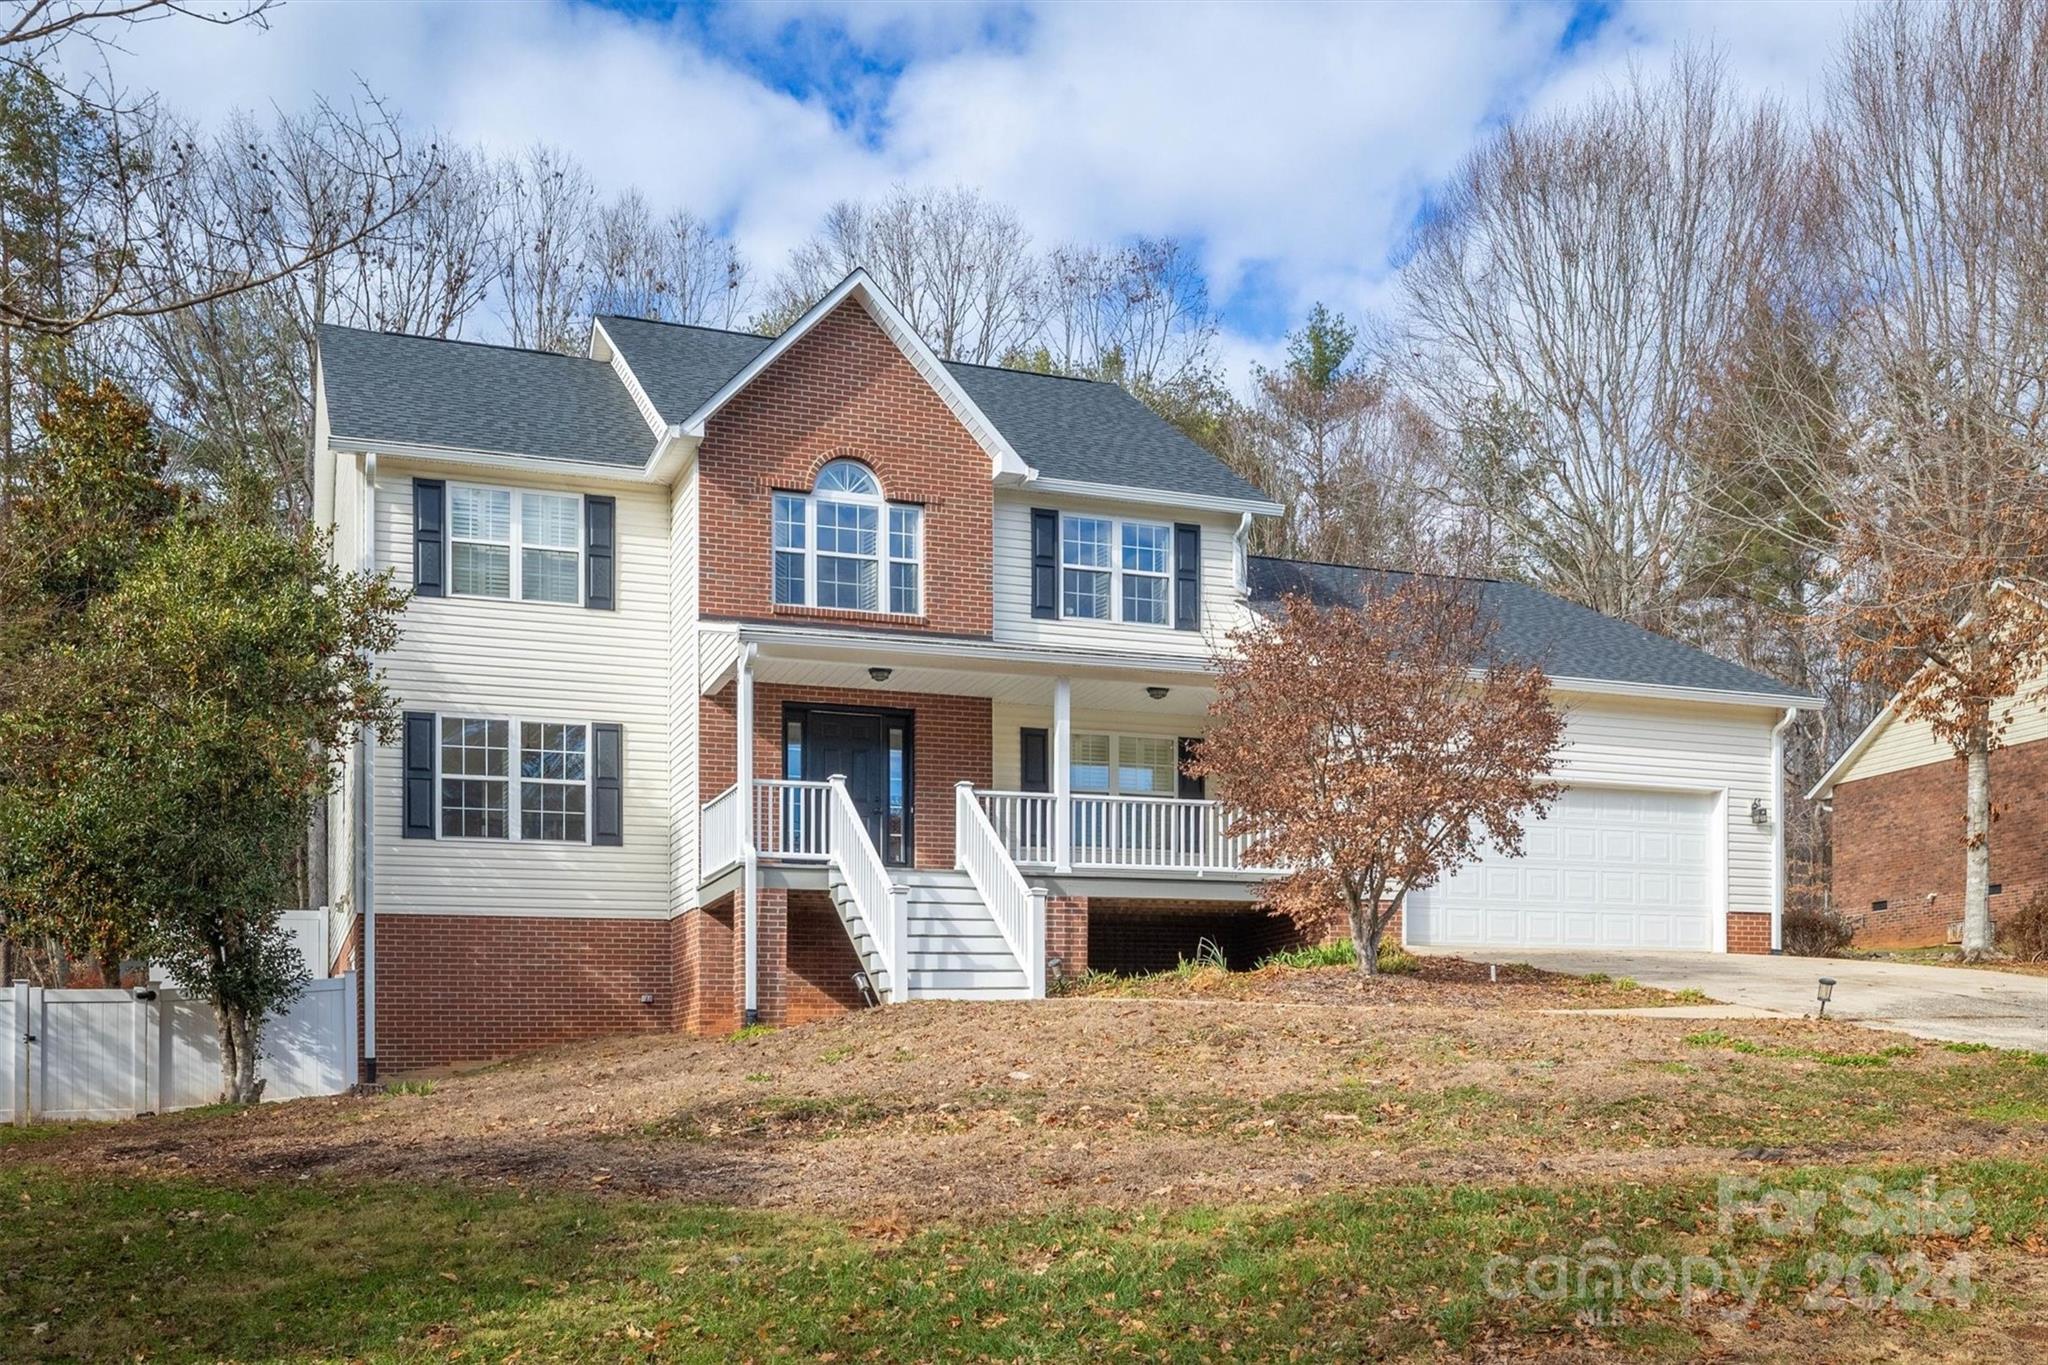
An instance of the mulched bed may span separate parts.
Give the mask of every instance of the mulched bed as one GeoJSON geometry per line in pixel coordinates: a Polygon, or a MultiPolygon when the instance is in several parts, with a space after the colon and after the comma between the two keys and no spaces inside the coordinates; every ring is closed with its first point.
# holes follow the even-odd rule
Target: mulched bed
{"type": "Polygon", "coordinates": [[[1401,1005],[1456,1009],[1498,1009],[1519,1010],[1652,1007],[1682,1003],[1674,993],[1651,987],[1627,987],[1539,969],[1526,964],[1502,964],[1495,970],[1487,964],[1434,954],[1415,956],[1416,971],[1365,978],[1353,967],[1297,968],[1275,966],[1237,973],[1211,967],[1132,978],[1092,978],[1076,987],[1073,994],[1158,998],[1199,998],[1321,1005],[1401,1005]]]}

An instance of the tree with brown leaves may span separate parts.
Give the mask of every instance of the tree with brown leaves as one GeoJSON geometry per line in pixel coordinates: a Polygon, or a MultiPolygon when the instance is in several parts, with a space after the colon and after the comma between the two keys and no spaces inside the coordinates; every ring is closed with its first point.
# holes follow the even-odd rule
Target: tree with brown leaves
{"type": "Polygon", "coordinates": [[[1240,631],[1221,662],[1210,731],[1198,747],[1190,773],[1216,779],[1231,813],[1231,834],[1250,836],[1249,861],[1291,870],[1270,889],[1275,904],[1302,922],[1323,921],[1339,905],[1346,913],[1360,971],[1375,975],[1379,944],[1410,891],[1428,887],[1491,846],[1518,853],[1525,820],[1546,810],[1562,789],[1547,778],[1564,730],[1543,669],[1502,659],[1493,647],[1493,624],[1469,581],[1414,575],[1387,575],[1357,607],[1320,607],[1303,596],[1289,596],[1278,618],[1240,631]]]}

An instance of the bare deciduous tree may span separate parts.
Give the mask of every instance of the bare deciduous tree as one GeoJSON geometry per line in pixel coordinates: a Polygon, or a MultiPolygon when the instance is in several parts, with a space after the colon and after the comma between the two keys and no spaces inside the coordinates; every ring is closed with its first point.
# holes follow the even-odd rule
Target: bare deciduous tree
{"type": "Polygon", "coordinates": [[[658,221],[642,195],[634,189],[595,212],[586,250],[586,269],[591,280],[590,311],[696,325],[729,327],[746,304],[747,272],[735,245],[688,210],[676,210],[658,221]]]}
{"type": "Polygon", "coordinates": [[[589,248],[596,194],[582,166],[556,148],[538,144],[503,167],[504,185],[500,229],[499,314],[513,346],[574,353],[582,343],[577,323],[587,306],[591,287],[589,248]]]}
{"type": "Polygon", "coordinates": [[[773,331],[786,327],[856,267],[866,267],[910,323],[943,359],[992,364],[1025,347],[1033,335],[1037,304],[1037,266],[1027,235],[1014,212],[965,187],[930,190],[898,186],[877,203],[844,201],[831,207],[819,232],[795,249],[774,283],[758,326],[773,331]]]}
{"type": "Polygon", "coordinates": [[[1320,924],[1337,908],[1346,916],[1361,973],[1375,974],[1380,940],[1410,892],[1425,888],[1478,856],[1486,843],[1517,853],[1524,820],[1542,814],[1561,789],[1547,777],[1562,739],[1564,719],[1549,701],[1549,681],[1539,667],[1502,661],[1492,648],[1493,623],[1465,584],[1448,579],[1401,575],[1374,589],[1358,607],[1320,608],[1303,596],[1289,597],[1278,619],[1244,629],[1220,662],[1212,722],[1189,771],[1219,781],[1234,835],[1248,835],[1247,860],[1292,870],[1271,888],[1277,903],[1304,922],[1320,924]]]}
{"type": "Polygon", "coordinates": [[[1139,391],[1173,386],[1206,367],[1217,328],[1200,265],[1183,245],[1172,238],[1154,238],[1119,247],[1068,245],[1051,251],[1044,268],[1044,300],[1037,341],[1054,371],[1110,379],[1139,391]]]}
{"type": "Polygon", "coordinates": [[[1669,623],[1691,511],[1683,444],[1701,405],[1701,380],[1714,369],[1754,290],[1776,270],[1787,139],[1775,110],[1737,101],[1711,57],[1682,57],[1662,82],[1638,77],[1574,110],[1504,129],[1473,155],[1435,209],[1403,271],[1412,385],[1458,450],[1465,496],[1484,506],[1523,572],[1544,586],[1611,615],[1658,627],[1669,623]]]}

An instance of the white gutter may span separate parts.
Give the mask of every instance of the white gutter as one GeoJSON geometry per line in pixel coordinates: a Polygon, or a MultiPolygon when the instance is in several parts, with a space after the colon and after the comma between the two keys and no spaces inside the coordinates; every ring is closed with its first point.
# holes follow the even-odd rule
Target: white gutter
{"type": "Polygon", "coordinates": [[[1112,502],[1157,505],[1163,502],[1191,510],[1250,515],[1279,516],[1285,511],[1280,504],[1268,500],[1206,495],[1105,484],[1087,481],[1041,476],[1030,480],[1026,486],[1033,492],[1064,494],[1112,502]]]}
{"type": "Polygon", "coordinates": [[[1782,952],[1782,922],[1785,905],[1786,881],[1785,856],[1785,772],[1785,733],[1798,717],[1799,708],[1788,705],[1782,717],[1773,727],[1771,733],[1772,758],[1771,769],[1773,784],[1770,809],[1773,821],[1771,950],[1775,953],[1782,952]]]}
{"type": "Polygon", "coordinates": [[[623,483],[653,482],[654,455],[639,463],[608,463],[533,456],[512,453],[383,440],[370,440],[336,436],[329,441],[332,449],[366,457],[378,454],[426,463],[549,474],[577,479],[623,483]]]}
{"type": "MultiPolygon", "coordinates": [[[[377,1076],[375,896],[375,781],[376,735],[366,731],[361,737],[363,752],[359,794],[364,813],[359,829],[359,845],[362,873],[357,902],[362,924],[364,1079],[375,1084],[377,1076]]],[[[365,505],[362,516],[360,557],[363,573],[374,573],[374,529],[376,522],[377,480],[377,455],[373,452],[364,454],[365,505]]]]}

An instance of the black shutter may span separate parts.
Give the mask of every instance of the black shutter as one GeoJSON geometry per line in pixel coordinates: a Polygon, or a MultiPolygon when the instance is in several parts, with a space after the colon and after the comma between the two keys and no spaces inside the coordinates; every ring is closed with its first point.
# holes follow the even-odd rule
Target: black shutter
{"type": "Polygon", "coordinates": [[[1059,513],[1049,509],[1033,509],[1031,513],[1032,585],[1032,617],[1039,619],[1057,619],[1059,598],[1059,513]]]}
{"type": "Polygon", "coordinates": [[[436,838],[434,775],[435,716],[431,713],[406,712],[403,717],[403,838],[436,838]]]}
{"type": "Polygon", "coordinates": [[[1196,737],[1180,737],[1176,742],[1176,763],[1178,775],[1177,796],[1183,799],[1206,799],[1206,783],[1204,778],[1189,775],[1186,770],[1187,766],[1193,759],[1195,746],[1200,740],[1196,737]]]}
{"type": "Polygon", "coordinates": [[[622,790],[622,733],[619,724],[599,724],[592,727],[592,799],[591,840],[594,845],[619,846],[623,843],[622,790]]]}
{"type": "Polygon", "coordinates": [[[440,597],[444,595],[445,481],[416,479],[412,481],[414,525],[413,543],[414,593],[422,597],[440,597]]]}
{"type": "Polygon", "coordinates": [[[1020,786],[1023,791],[1041,793],[1050,791],[1049,751],[1049,732],[1043,728],[1022,728],[1020,732],[1020,786]]]}
{"type": "Polygon", "coordinates": [[[585,496],[586,608],[603,610],[615,610],[615,537],[616,499],[609,496],[585,496]]]}
{"type": "Polygon", "coordinates": [[[1174,530],[1174,627],[1179,630],[1193,631],[1200,629],[1200,595],[1201,527],[1195,524],[1176,524],[1174,530]]]}

